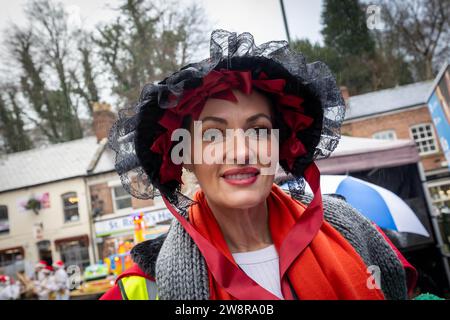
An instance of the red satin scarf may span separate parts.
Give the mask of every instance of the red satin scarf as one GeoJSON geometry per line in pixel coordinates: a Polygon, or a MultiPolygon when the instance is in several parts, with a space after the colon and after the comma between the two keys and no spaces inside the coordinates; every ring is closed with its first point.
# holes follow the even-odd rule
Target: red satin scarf
{"type": "MultiPolygon", "coordinates": [[[[317,233],[302,252],[289,266],[286,273],[290,287],[299,299],[359,299],[372,300],[385,299],[381,290],[368,288],[367,283],[370,275],[367,271],[367,267],[359,255],[346,239],[327,222],[323,221],[317,233]]],[[[274,244],[280,256],[280,264],[284,260],[282,254],[282,245],[284,240],[305,211],[307,207],[303,204],[293,199],[274,184],[267,200],[267,204],[269,212],[269,226],[274,244]]],[[[192,226],[233,265],[237,266],[228,247],[217,222],[207,203],[203,191],[198,191],[194,199],[198,203],[190,207],[189,218],[192,226]]],[[[210,287],[210,299],[237,299],[233,295],[237,291],[239,298],[262,299],[277,299],[273,295],[253,282],[249,284],[252,280],[248,278],[239,285],[233,287],[234,291],[232,294],[227,286],[243,275],[231,271],[217,281],[214,276],[219,271],[215,270],[208,270],[210,287]],[[248,291],[253,292],[256,296],[252,296],[248,291]],[[266,295],[260,296],[265,291],[266,295]]],[[[209,263],[213,269],[220,268],[221,261],[216,260],[219,266],[209,263]]],[[[294,296],[286,296],[288,291],[283,290],[286,299],[292,299],[294,296]]],[[[222,262],[224,269],[231,269],[227,264],[222,262]]]]}

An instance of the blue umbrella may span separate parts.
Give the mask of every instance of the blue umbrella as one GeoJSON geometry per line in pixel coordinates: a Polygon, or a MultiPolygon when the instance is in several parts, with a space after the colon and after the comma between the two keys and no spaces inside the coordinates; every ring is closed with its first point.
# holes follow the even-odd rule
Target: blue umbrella
{"type": "MultiPolygon", "coordinates": [[[[386,189],[373,184],[353,177],[340,175],[321,175],[321,188],[322,194],[338,194],[344,196],[346,201],[370,220],[382,228],[389,229],[401,232],[410,232],[429,237],[429,234],[414,212],[402,199],[392,192],[386,189]]],[[[282,188],[287,190],[287,184],[283,184],[282,188]]],[[[311,192],[310,188],[306,184],[306,190],[311,192]]]]}

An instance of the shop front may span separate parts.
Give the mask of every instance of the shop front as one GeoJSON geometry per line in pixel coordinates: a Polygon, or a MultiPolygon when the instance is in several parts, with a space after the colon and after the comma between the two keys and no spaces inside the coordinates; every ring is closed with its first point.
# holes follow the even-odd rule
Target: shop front
{"type": "Polygon", "coordinates": [[[131,265],[131,260],[129,256],[129,252],[134,245],[142,241],[153,239],[167,232],[169,228],[172,216],[169,210],[165,208],[149,211],[138,211],[132,214],[125,216],[95,222],[95,233],[99,256],[100,260],[107,264],[113,273],[119,273],[131,265]]]}
{"type": "Polygon", "coordinates": [[[24,258],[25,254],[23,253],[25,252],[23,247],[13,247],[9,248],[0,250],[0,274],[5,274],[11,276],[15,276],[16,273],[25,271],[24,258]]]}
{"type": "Polygon", "coordinates": [[[90,265],[89,246],[89,239],[88,235],[81,235],[67,238],[63,238],[55,240],[55,247],[58,252],[59,250],[61,260],[64,261],[66,266],[73,265],[79,266],[81,270],[83,270],[90,265]]]}

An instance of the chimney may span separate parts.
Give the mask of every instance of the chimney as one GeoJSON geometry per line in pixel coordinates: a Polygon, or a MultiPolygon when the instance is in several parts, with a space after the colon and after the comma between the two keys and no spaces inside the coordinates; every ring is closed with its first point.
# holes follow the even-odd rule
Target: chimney
{"type": "Polygon", "coordinates": [[[111,105],[105,103],[95,102],[93,105],[93,131],[97,138],[97,142],[99,142],[105,138],[107,138],[109,134],[109,131],[116,120],[116,116],[111,110],[111,105]]]}
{"type": "Polygon", "coordinates": [[[348,101],[350,97],[350,95],[347,87],[345,86],[341,86],[340,89],[342,96],[345,102],[346,107],[348,107],[348,101]]]}

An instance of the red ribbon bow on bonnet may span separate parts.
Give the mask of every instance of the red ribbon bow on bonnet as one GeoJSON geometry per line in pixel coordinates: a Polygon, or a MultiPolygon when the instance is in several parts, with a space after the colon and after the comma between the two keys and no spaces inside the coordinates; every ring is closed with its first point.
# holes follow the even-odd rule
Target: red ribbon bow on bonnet
{"type": "MultiPolygon", "coordinates": [[[[182,126],[183,118],[187,115],[191,115],[193,120],[197,120],[205,103],[208,98],[221,99],[237,103],[237,99],[231,89],[237,89],[246,94],[250,94],[253,87],[277,95],[277,108],[282,108],[282,115],[285,122],[291,130],[291,135],[283,143],[280,149],[280,160],[285,158],[290,170],[296,158],[306,153],[306,149],[302,143],[297,137],[296,133],[310,126],[314,119],[305,115],[302,104],[304,100],[298,96],[284,94],[284,88],[286,83],[285,79],[268,79],[267,75],[262,72],[257,79],[252,79],[251,71],[232,71],[224,69],[213,70],[203,78],[203,84],[196,88],[186,91],[176,107],[168,109],[158,123],[167,130],[156,139],[151,147],[151,151],[162,155],[162,164],[160,170],[160,184],[175,180],[181,183],[182,165],[173,163],[170,157],[170,151],[172,143],[171,138],[173,131],[182,126]]],[[[176,99],[173,95],[168,99],[176,99]]]]}

